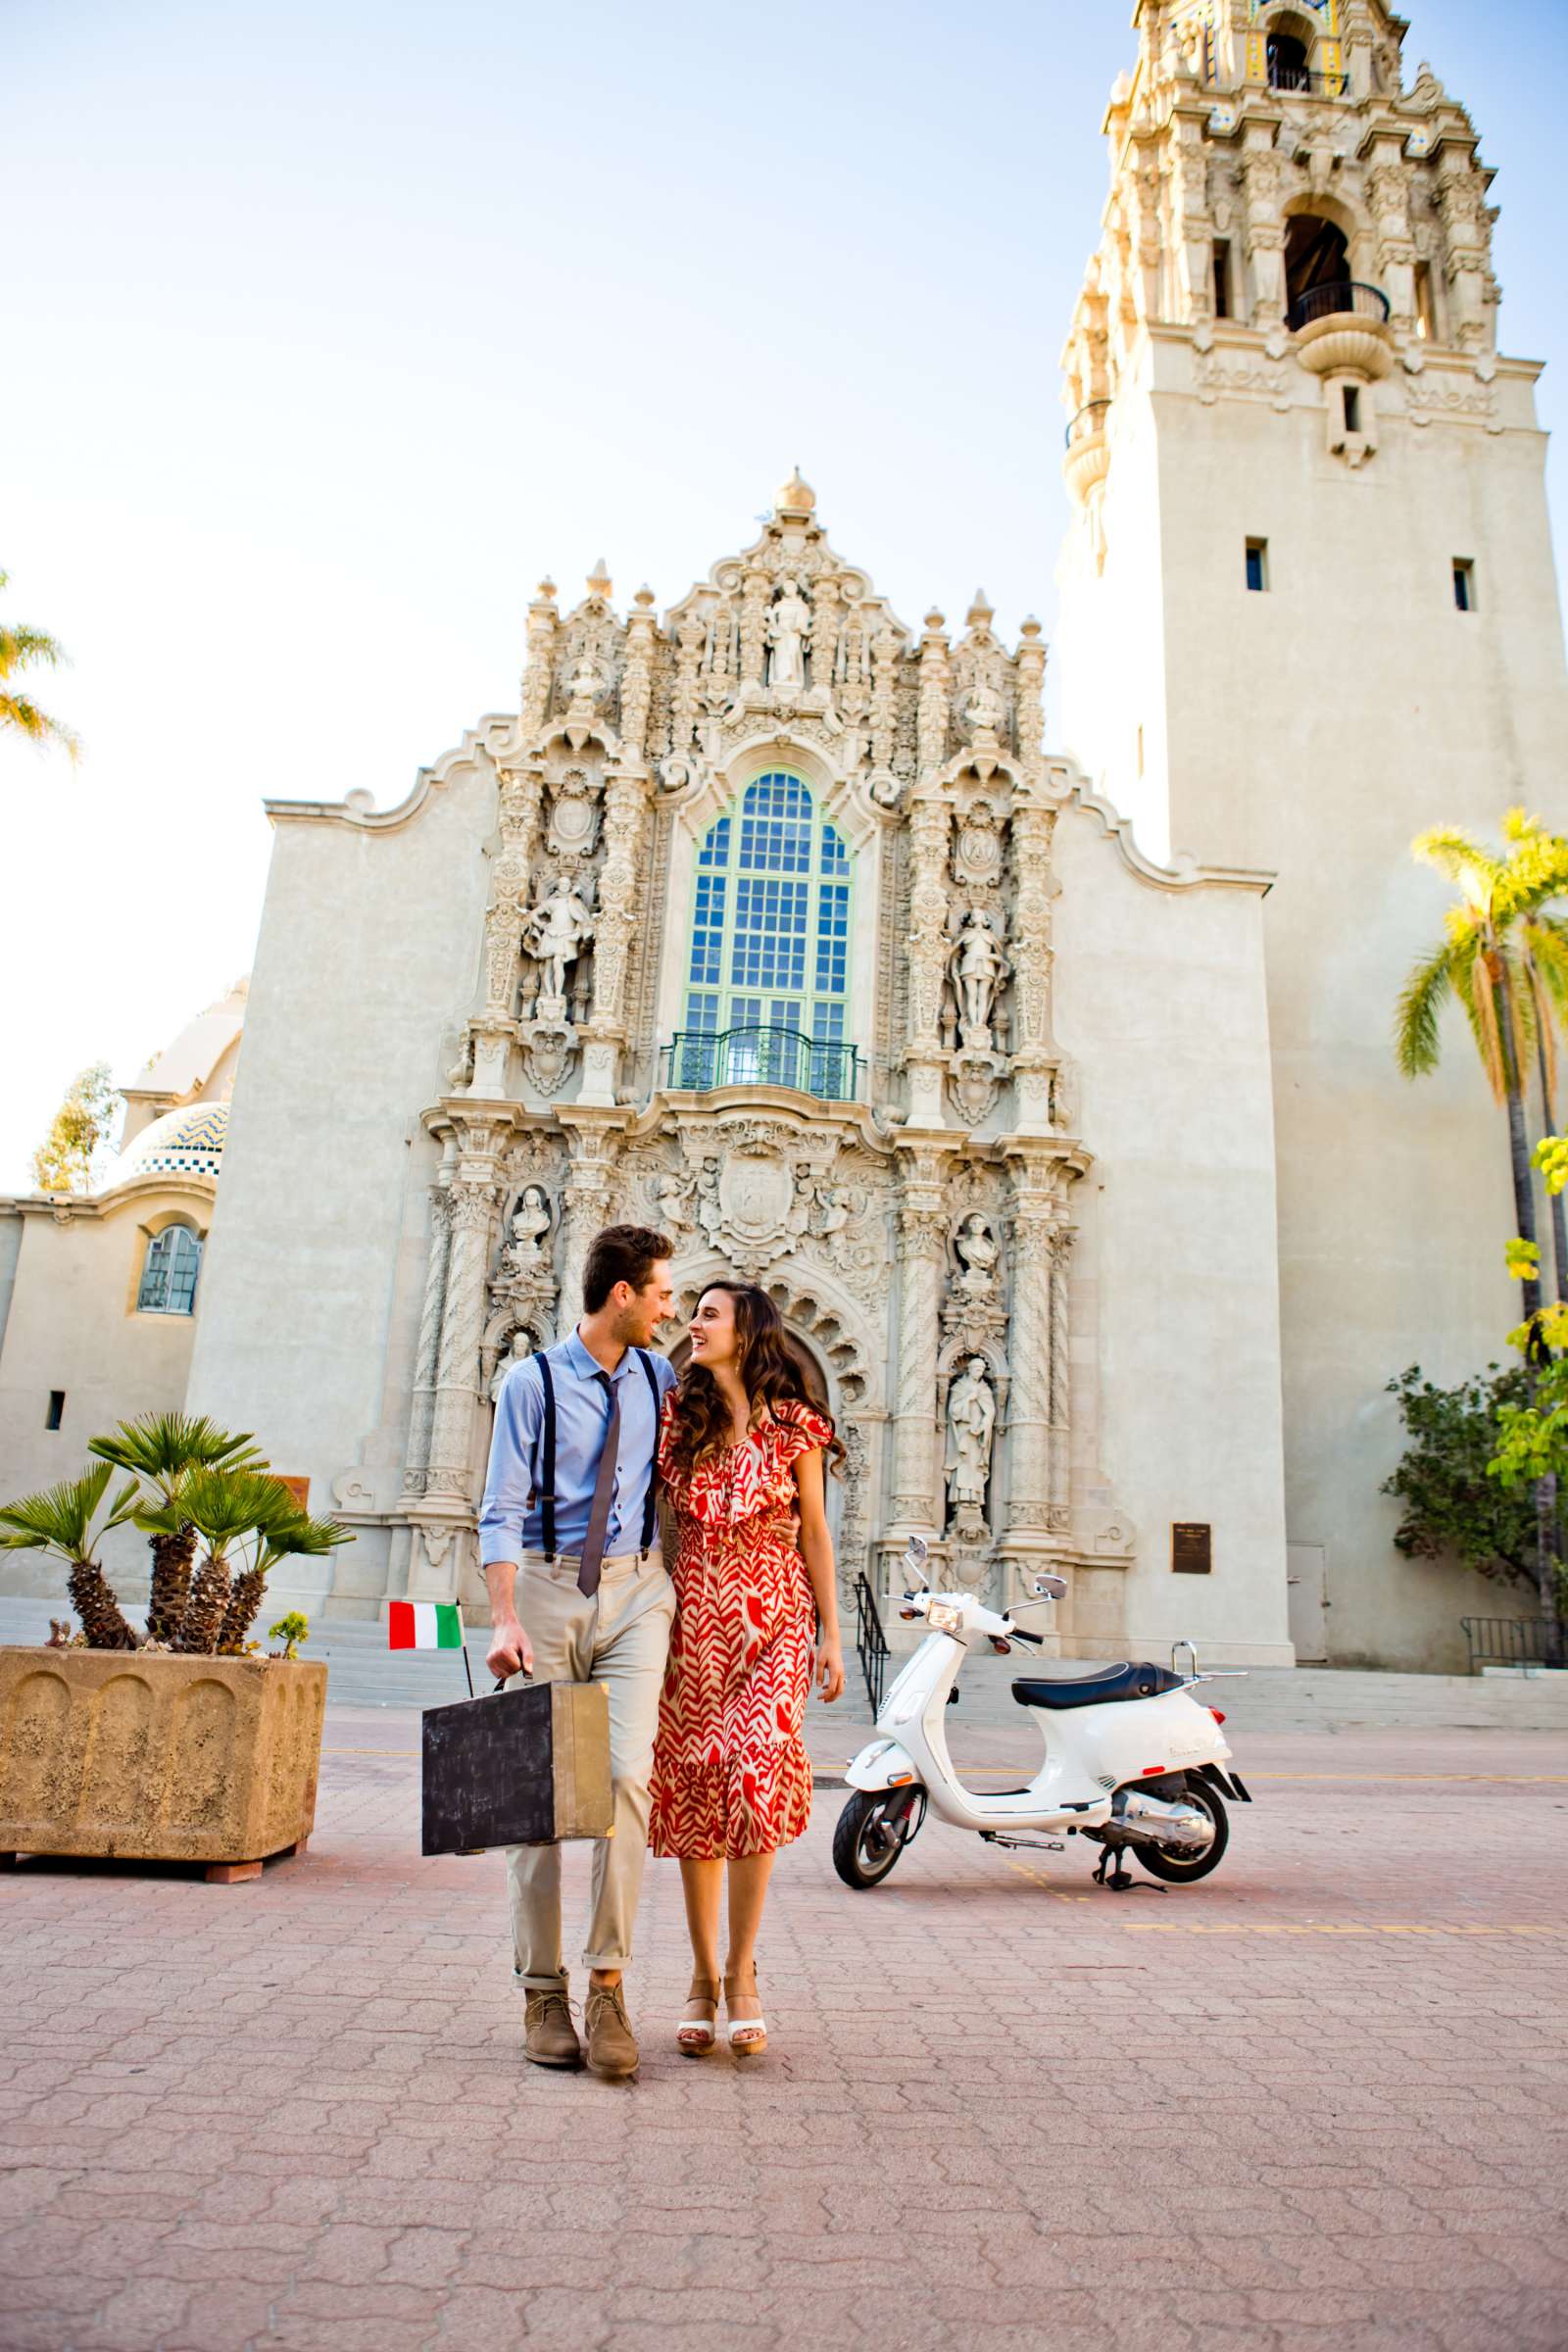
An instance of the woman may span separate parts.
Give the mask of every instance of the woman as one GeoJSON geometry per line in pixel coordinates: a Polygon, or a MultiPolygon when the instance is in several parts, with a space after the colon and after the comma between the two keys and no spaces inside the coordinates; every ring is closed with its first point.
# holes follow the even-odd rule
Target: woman
{"type": "Polygon", "coordinates": [[[691,1321],[691,1363],[664,1406],[658,1461],[677,1529],[672,1574],[677,1603],[653,1765],[650,1849],[679,1858],[695,1972],[676,2045],[689,2055],[714,2047],[719,1991],[718,1918],[728,1865],[728,1954],[722,1978],[730,2045],[737,2055],[760,2055],[767,2034],[756,1981],[756,1944],[774,1852],[803,1834],[809,1816],[810,1769],[801,1730],[813,1669],[824,1699],[837,1699],[844,1687],[832,1544],[824,1506],[824,1458],[845,1455],[829,1414],[813,1399],[771,1299],[756,1285],[722,1282],[704,1291],[691,1321]]]}

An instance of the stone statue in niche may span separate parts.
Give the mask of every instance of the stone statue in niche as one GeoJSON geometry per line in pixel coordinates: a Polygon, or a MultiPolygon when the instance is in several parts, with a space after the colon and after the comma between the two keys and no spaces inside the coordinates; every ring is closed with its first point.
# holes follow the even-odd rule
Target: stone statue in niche
{"type": "Polygon", "coordinates": [[[595,926],[589,907],[572,875],[563,874],[530,912],[523,928],[522,945],[541,967],[541,1004],[546,997],[564,1004],[567,972],[593,937],[595,926]]]}
{"type": "Polygon", "coordinates": [[[955,1242],[955,1249],[961,1268],[956,1286],[972,1300],[989,1300],[996,1292],[1000,1250],[985,1217],[980,1212],[973,1212],[963,1220],[955,1242]]]}
{"type": "Polygon", "coordinates": [[[990,1051],[992,1043],[992,1019],[999,992],[1010,968],[994,932],[991,915],[982,907],[971,906],[964,916],[951,948],[949,961],[958,1003],[961,1033],[964,1045],[990,1051]]]}
{"type": "Polygon", "coordinates": [[[996,1401],[990,1386],[984,1357],[970,1356],[961,1375],[950,1391],[945,1467],[951,1512],[956,1521],[972,1522],[982,1518],[989,1476],[996,1418],[996,1401]]]}
{"type": "Polygon", "coordinates": [[[672,1170],[664,1170],[657,1178],[652,1189],[655,1222],[679,1247],[683,1237],[694,1232],[692,1200],[695,1188],[694,1179],[672,1170]]]}
{"type": "Polygon", "coordinates": [[[805,651],[812,614],[798,582],[787,578],[780,594],[767,616],[766,637],[769,653],[768,682],[774,689],[801,692],[805,686],[805,651]]]}
{"type": "Polygon", "coordinates": [[[508,1349],[499,1357],[488,1385],[488,1394],[493,1403],[498,1397],[503,1381],[515,1364],[522,1362],[534,1352],[533,1336],[525,1329],[519,1326],[513,1332],[508,1349]]]}
{"type": "Polygon", "coordinates": [[[552,1217],[544,1193],[538,1185],[529,1185],[511,1221],[509,1240],[502,1253],[500,1268],[501,1279],[506,1282],[524,1280],[537,1274],[543,1266],[542,1246],[551,1229],[552,1217]]]}

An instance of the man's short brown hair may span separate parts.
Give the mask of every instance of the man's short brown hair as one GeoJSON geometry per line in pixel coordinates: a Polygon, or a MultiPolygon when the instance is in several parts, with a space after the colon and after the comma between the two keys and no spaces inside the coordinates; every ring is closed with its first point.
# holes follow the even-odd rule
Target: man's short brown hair
{"type": "Polygon", "coordinates": [[[604,1305],[615,1284],[624,1281],[637,1293],[646,1287],[656,1262],[669,1259],[674,1251],[670,1239],[655,1229],[632,1225],[615,1225],[601,1230],[595,1237],[588,1251],[583,1273],[583,1303],[586,1312],[593,1313],[604,1305]]]}

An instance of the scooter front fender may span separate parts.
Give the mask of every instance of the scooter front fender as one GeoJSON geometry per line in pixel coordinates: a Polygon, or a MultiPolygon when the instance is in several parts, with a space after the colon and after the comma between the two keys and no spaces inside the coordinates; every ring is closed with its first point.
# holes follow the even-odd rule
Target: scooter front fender
{"type": "Polygon", "coordinates": [[[850,1763],[845,1774],[848,1788],[868,1792],[877,1792],[896,1786],[907,1786],[921,1777],[907,1753],[896,1740],[880,1738],[872,1740],[850,1763]]]}

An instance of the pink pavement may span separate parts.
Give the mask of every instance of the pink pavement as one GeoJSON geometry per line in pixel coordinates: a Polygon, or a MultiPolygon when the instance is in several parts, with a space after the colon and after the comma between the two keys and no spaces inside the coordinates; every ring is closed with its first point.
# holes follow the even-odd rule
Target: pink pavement
{"type": "MultiPolygon", "coordinates": [[[[520,2061],[521,2003],[509,1983],[501,1857],[425,1861],[416,1854],[417,1730],[411,1715],[336,1708],[329,1717],[320,1812],[309,1854],[231,1888],[160,1868],[25,1862],[0,1882],[0,2352],[918,2352],[952,2345],[986,2352],[1558,2352],[1568,2341],[1568,1741],[1548,1733],[1251,1735],[1237,1749],[1255,1793],[1211,1883],[1117,1895],[1089,1885],[1094,1850],[1004,1855],[931,1823],[882,1889],[853,1894],[832,1874],[829,1847],[842,1791],[821,1789],[808,1839],[780,1859],[762,1955],[771,2053],[755,2067],[676,2056],[670,2034],[688,1971],[675,1868],[652,1862],[629,2001],[645,2056],[635,2086],[537,2072],[520,2061]]],[[[955,1738],[980,1764],[1028,1751],[1028,1727],[955,1738]]],[[[857,1740],[814,1718],[812,1751],[830,1769],[857,1740]]],[[[568,1853],[568,1920],[582,1916],[583,1850],[568,1853]]]]}

